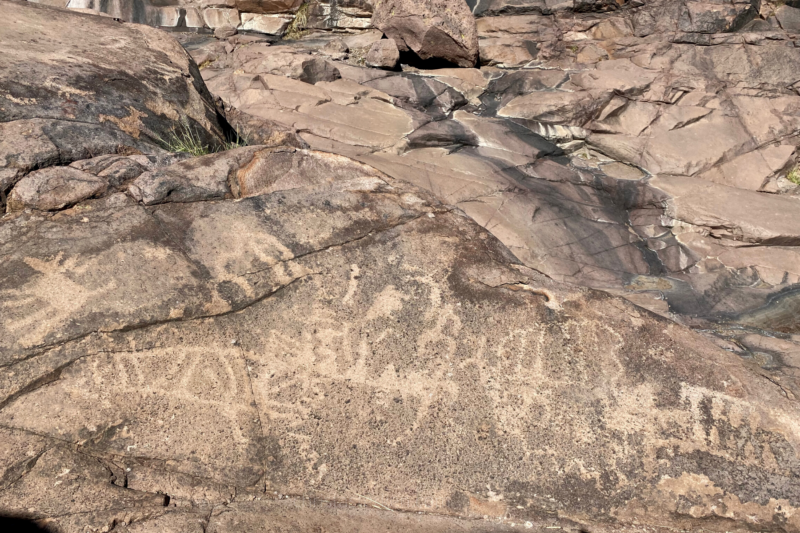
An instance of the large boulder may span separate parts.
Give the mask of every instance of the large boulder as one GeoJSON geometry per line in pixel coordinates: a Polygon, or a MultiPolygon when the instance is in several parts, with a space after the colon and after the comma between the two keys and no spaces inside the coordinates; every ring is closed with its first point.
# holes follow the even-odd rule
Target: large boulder
{"type": "Polygon", "coordinates": [[[100,194],[106,191],[108,185],[105,180],[89,173],[70,167],[51,167],[33,172],[22,179],[12,191],[7,201],[9,211],[19,210],[29,207],[40,210],[58,210],[90,197],[100,194]]]}
{"type": "Polygon", "coordinates": [[[224,139],[223,128],[212,100],[192,59],[175,40],[163,32],[141,25],[122,24],[109,18],[92,16],[26,2],[0,0],[0,19],[14,22],[0,26],[0,177],[0,196],[29,170],[110,153],[149,153],[161,151],[176,130],[189,129],[201,142],[211,145],[219,144],[224,139]]]}
{"type": "MultiPolygon", "coordinates": [[[[436,517],[492,518],[480,531],[554,528],[587,531],[649,531],[659,527],[709,531],[800,530],[800,438],[797,388],[691,331],[608,294],[561,285],[520,264],[502,244],[471,219],[414,188],[347,159],[307,152],[266,150],[245,176],[256,197],[172,202],[149,207],[110,199],[89,201],[50,218],[24,212],[0,224],[0,384],[0,510],[41,521],[57,531],[85,531],[123,523],[141,531],[232,531],[249,531],[278,513],[291,523],[332,525],[342,521],[318,504],[262,501],[289,498],[373,505],[383,512],[349,514],[350,531],[385,531],[401,511],[424,512],[408,526],[427,531],[471,530],[436,517]]],[[[172,169],[187,183],[206,180],[204,162],[172,169]]]]}
{"type": "Polygon", "coordinates": [[[471,67],[476,64],[478,57],[478,38],[475,20],[469,8],[463,0],[383,0],[375,5],[372,19],[373,25],[395,41],[400,51],[411,51],[424,60],[443,60],[464,67],[471,67]]]}

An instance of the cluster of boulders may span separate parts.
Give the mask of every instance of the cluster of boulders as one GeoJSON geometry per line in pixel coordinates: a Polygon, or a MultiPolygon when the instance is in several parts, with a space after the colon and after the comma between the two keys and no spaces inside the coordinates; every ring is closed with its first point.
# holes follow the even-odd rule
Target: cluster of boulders
{"type": "Polygon", "coordinates": [[[331,56],[329,34],[320,33],[280,46],[207,43],[192,50],[213,93],[222,98],[228,106],[297,129],[311,146],[358,158],[398,178],[424,186],[485,224],[525,263],[559,280],[615,291],[656,312],[701,326],[720,318],[763,328],[765,319],[793,322],[794,286],[800,279],[798,189],[796,169],[800,98],[792,87],[797,69],[770,66],[800,65],[794,34],[779,27],[775,13],[797,8],[760,6],[763,18],[752,4],[735,4],[736,12],[696,5],[680,7],[692,13],[718,13],[717,26],[669,26],[687,12],[670,13],[670,3],[652,2],[634,9],[577,11],[556,7],[506,12],[499,6],[475,5],[482,67],[394,72],[365,69],[361,65],[385,67],[394,62],[394,47],[381,30],[339,37],[350,54],[331,56]],[[529,46],[531,34],[548,39],[547,46],[529,46]],[[731,22],[739,16],[751,19],[742,26],[731,22]],[[645,20],[656,20],[660,27],[644,26],[645,20]],[[384,64],[381,51],[393,52],[384,64]],[[761,22],[771,28],[754,31],[761,22]],[[358,52],[370,50],[364,62],[358,52]],[[530,215],[537,212],[546,226],[530,215]]]}
{"type": "MultiPolygon", "coordinates": [[[[106,17],[12,0],[1,1],[0,49],[0,414],[0,517],[24,518],[51,532],[175,533],[446,531],[629,531],[800,532],[800,188],[796,166],[800,127],[800,40],[792,28],[793,3],[606,0],[448,0],[314,3],[236,0],[237,4],[180,5],[177,10],[234,10],[218,33],[168,33],[130,21],[115,2],[101,3],[106,17]],[[305,20],[304,30],[338,9],[362,9],[376,27],[357,31],[323,24],[299,38],[280,41],[241,30],[242,12],[305,20]]],[[[132,3],[137,17],[154,9],[149,3],[132,3]]]]}
{"type": "Polygon", "coordinates": [[[45,0],[48,4],[89,12],[95,11],[121,20],[163,27],[190,30],[212,30],[218,38],[227,38],[240,31],[281,37],[289,30],[295,38],[300,32],[318,29],[348,31],[378,28],[388,37],[390,43],[382,43],[372,51],[371,65],[394,69],[398,64],[400,52],[411,52],[422,60],[444,60],[459,66],[475,66],[478,56],[477,35],[475,22],[466,3],[462,0],[427,0],[423,1],[391,0],[376,2],[372,0],[178,0],[154,3],[149,0],[45,0]]]}

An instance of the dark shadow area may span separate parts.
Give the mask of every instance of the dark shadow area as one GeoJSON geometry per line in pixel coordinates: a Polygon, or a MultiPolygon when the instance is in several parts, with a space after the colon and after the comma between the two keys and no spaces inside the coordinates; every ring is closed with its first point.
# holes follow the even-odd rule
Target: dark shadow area
{"type": "Polygon", "coordinates": [[[400,64],[403,64],[420,69],[426,70],[446,68],[460,68],[457,64],[451,62],[440,58],[433,58],[425,60],[420,58],[414,51],[400,51],[400,64]]]}
{"type": "Polygon", "coordinates": [[[47,529],[41,527],[31,520],[19,518],[8,517],[0,515],[0,532],[5,533],[50,533],[47,529]]]}

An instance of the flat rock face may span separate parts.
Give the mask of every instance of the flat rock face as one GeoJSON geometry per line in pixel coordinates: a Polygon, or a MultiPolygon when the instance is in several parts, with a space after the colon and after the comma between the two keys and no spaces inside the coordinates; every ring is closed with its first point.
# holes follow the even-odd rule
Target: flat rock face
{"type": "MultiPolygon", "coordinates": [[[[2,294],[4,387],[0,423],[13,449],[29,446],[38,460],[12,455],[7,468],[29,470],[0,494],[4,510],[62,525],[75,512],[85,515],[74,524],[90,524],[99,515],[120,517],[130,509],[151,509],[149,520],[182,520],[176,513],[187,505],[208,509],[222,502],[277,493],[356,503],[378,502],[382,508],[471,517],[491,516],[509,522],[562,525],[577,523],[705,525],[731,530],[770,523],[795,532],[798,491],[798,405],[752,365],[682,327],[600,292],[568,289],[517,263],[509,251],[471,219],[388,177],[360,176],[348,171],[331,181],[244,199],[163,204],[155,208],[94,203],[47,218],[27,213],[3,222],[2,271],[8,280],[2,294]]],[[[268,508],[235,504],[226,515],[201,520],[221,530],[270,514],[268,508]]]]}
{"type": "MultiPolygon", "coordinates": [[[[760,19],[754,3],[652,2],[642,5],[606,3],[476,2],[482,69],[413,70],[396,73],[358,68],[358,52],[343,60],[326,59],[343,77],[332,85],[280,82],[266,75],[303,79],[302,68],[328,41],[319,35],[259,52],[235,49],[202,71],[212,91],[232,106],[295,128],[315,148],[357,158],[391,175],[428,189],[443,201],[460,207],[504,242],[524,263],[556,279],[613,291],[667,316],[704,328],[739,321],[741,316],[794,297],[800,261],[795,243],[800,223],[792,214],[800,189],[788,177],[797,165],[798,98],[791,65],[800,64],[793,34],[782,30],[777,10],[765,6],[760,19]],[[724,208],[730,202],[743,207],[772,237],[754,241],[739,229],[738,214],[724,208]],[[669,203],[672,194],[655,185],[654,176],[686,176],[684,199],[669,203]],[[671,208],[689,197],[700,199],[691,218],[671,208]]],[[[781,332],[796,334],[800,328],[782,319],[781,332]]]]}

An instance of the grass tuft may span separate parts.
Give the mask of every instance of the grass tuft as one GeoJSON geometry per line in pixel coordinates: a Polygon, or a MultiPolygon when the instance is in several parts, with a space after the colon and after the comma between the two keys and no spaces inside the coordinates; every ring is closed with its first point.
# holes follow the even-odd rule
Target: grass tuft
{"type": "Polygon", "coordinates": [[[179,153],[188,153],[194,156],[200,156],[212,153],[212,148],[201,140],[199,133],[186,125],[181,126],[183,127],[173,129],[166,139],[161,139],[162,144],[167,151],[179,153]]]}
{"type": "Polygon", "coordinates": [[[173,128],[166,140],[158,138],[160,142],[165,149],[171,152],[180,153],[187,153],[196,157],[247,146],[247,141],[237,135],[236,139],[232,141],[227,141],[215,147],[203,142],[198,132],[194,129],[184,123],[179,127],[173,128]]]}
{"type": "Polygon", "coordinates": [[[232,141],[227,141],[222,145],[222,149],[219,151],[225,151],[248,146],[250,144],[246,140],[238,136],[238,133],[236,139],[232,141]]]}
{"type": "Polygon", "coordinates": [[[789,181],[797,185],[800,185],[800,167],[796,166],[791,170],[790,170],[786,177],[789,181]]]}

